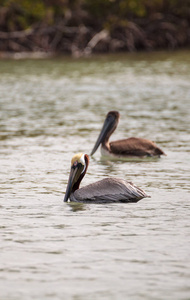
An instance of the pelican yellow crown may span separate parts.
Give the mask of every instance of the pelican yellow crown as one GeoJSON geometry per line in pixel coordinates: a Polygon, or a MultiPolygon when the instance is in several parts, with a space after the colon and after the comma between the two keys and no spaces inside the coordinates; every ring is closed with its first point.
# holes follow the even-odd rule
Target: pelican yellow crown
{"type": "Polygon", "coordinates": [[[72,157],[71,164],[72,165],[75,163],[73,162],[77,162],[75,161],[82,163],[80,164],[85,165],[85,163],[84,154],[82,153],[78,153],[76,154],[72,157]]]}

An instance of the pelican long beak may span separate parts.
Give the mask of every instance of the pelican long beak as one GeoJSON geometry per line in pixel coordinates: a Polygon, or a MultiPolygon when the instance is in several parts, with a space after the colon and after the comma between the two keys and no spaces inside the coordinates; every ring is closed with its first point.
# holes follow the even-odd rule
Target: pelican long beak
{"type": "Polygon", "coordinates": [[[71,168],[71,169],[68,182],[65,194],[64,201],[65,202],[67,202],[69,198],[74,184],[77,171],[77,168],[73,169],[75,168],[71,168]]]}
{"type": "Polygon", "coordinates": [[[115,122],[114,118],[113,118],[110,116],[105,119],[105,120],[102,128],[98,138],[93,149],[94,150],[92,150],[90,155],[92,156],[96,151],[101,143],[105,140],[108,134],[108,132],[110,132],[111,131],[113,127],[115,122]]]}
{"type": "Polygon", "coordinates": [[[72,166],[70,172],[69,178],[66,190],[64,200],[64,202],[67,202],[73,190],[74,184],[77,183],[78,180],[83,170],[84,166],[81,166],[83,165],[79,163],[75,166],[72,166]]]}

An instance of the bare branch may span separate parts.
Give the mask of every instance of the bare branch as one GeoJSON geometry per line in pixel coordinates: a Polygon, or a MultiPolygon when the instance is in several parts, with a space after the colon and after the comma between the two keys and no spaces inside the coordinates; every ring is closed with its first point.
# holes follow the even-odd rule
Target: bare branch
{"type": "Polygon", "coordinates": [[[23,31],[6,32],[0,32],[0,39],[9,39],[22,38],[33,34],[34,30],[35,29],[27,29],[23,31]]]}

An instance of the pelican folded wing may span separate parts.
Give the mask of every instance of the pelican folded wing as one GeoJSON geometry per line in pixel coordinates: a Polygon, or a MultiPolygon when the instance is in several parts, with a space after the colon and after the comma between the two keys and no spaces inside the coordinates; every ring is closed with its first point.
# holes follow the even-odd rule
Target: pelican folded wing
{"type": "Polygon", "coordinates": [[[90,203],[101,203],[122,202],[137,202],[141,199],[147,197],[149,197],[144,191],[131,183],[121,179],[115,178],[107,178],[102,180],[101,180],[87,186],[79,189],[74,192],[71,196],[71,201],[83,202],[90,203]]]}
{"type": "Polygon", "coordinates": [[[112,153],[120,155],[139,156],[141,157],[146,156],[158,156],[166,154],[153,142],[149,140],[140,138],[131,137],[131,138],[116,141],[110,142],[110,149],[112,153]]]}

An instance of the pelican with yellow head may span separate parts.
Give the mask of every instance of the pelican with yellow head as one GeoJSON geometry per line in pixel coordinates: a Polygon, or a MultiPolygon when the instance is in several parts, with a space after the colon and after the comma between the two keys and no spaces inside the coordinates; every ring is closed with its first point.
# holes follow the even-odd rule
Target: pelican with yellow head
{"type": "Polygon", "coordinates": [[[122,203],[137,202],[143,198],[150,197],[143,190],[132,183],[118,178],[112,177],[101,180],[81,188],[79,188],[82,180],[86,173],[89,163],[89,157],[87,154],[79,153],[74,155],[71,161],[71,166],[70,173],[66,190],[64,200],[64,202],[70,202],[68,201],[87,203],[114,203],[118,202],[122,203]]]}

